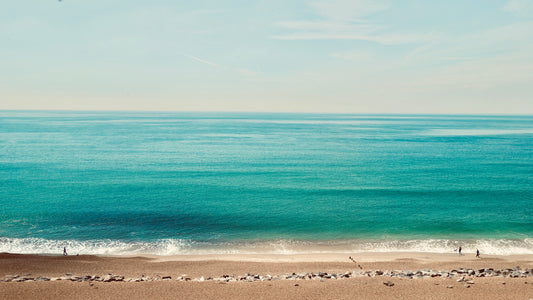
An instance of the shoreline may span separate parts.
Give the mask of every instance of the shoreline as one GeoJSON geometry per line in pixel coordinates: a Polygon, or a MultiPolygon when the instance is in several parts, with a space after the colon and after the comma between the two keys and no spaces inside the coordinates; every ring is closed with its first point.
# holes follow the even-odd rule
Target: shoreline
{"type": "Polygon", "coordinates": [[[53,240],[38,238],[0,238],[0,252],[49,255],[62,254],[62,248],[66,247],[69,254],[89,255],[130,256],[187,256],[246,255],[291,255],[295,256],[300,255],[360,254],[373,253],[418,253],[457,254],[457,249],[461,246],[464,254],[475,253],[478,248],[482,255],[495,255],[499,256],[516,255],[533,255],[533,238],[507,239],[386,239],[381,240],[371,239],[308,240],[279,239],[275,240],[250,240],[230,241],[226,243],[189,241],[178,239],[161,239],[150,241],[92,240],[53,240]]]}
{"type": "Polygon", "coordinates": [[[24,277],[64,277],[56,281],[0,282],[0,290],[5,291],[0,299],[47,298],[71,299],[92,298],[106,298],[135,299],[147,297],[189,299],[205,299],[284,298],[291,297],[298,298],[375,299],[383,297],[425,299],[442,299],[459,297],[497,299],[533,299],[533,278],[527,273],[526,277],[514,278],[507,276],[470,276],[466,273],[459,273],[450,278],[439,275],[431,276],[431,272],[489,269],[500,270],[519,267],[524,273],[533,268],[533,255],[483,256],[479,259],[472,255],[394,252],[390,253],[365,253],[290,255],[243,255],[145,256],[101,256],[91,255],[69,256],[54,256],[0,253],[0,279],[5,279],[6,275],[24,277]],[[111,282],[99,281],[108,274],[123,279],[111,282]],[[413,272],[413,277],[391,276],[392,272],[413,272]],[[247,275],[259,278],[278,277],[274,280],[248,280],[247,275]],[[82,276],[98,276],[100,280],[82,280],[82,276]],[[149,278],[140,282],[127,282],[127,280],[149,278]],[[214,280],[228,275],[228,281],[214,280]],[[329,274],[330,278],[320,277],[319,273],[329,274]],[[427,276],[416,276],[418,271],[427,276]],[[310,274],[303,278],[299,278],[303,274],[310,274]],[[350,273],[346,278],[340,276],[350,273]],[[376,273],[377,269],[384,274],[376,273]]]}
{"type": "Polygon", "coordinates": [[[423,252],[392,251],[388,252],[350,252],[331,252],[286,254],[270,253],[241,253],[229,254],[225,253],[215,254],[178,254],[166,255],[144,254],[109,255],[107,254],[83,254],[69,255],[65,256],[60,253],[20,253],[0,252],[0,259],[7,257],[31,257],[54,258],[65,258],[82,257],[105,258],[128,259],[136,258],[152,260],[155,262],[176,261],[239,261],[280,263],[289,262],[337,262],[350,261],[347,257],[353,257],[362,262],[389,262],[400,259],[412,259],[421,262],[451,262],[466,261],[470,262],[497,261],[523,261],[533,264],[533,254],[515,254],[505,255],[489,254],[491,255],[481,254],[481,258],[476,258],[474,253],[464,253],[460,255],[457,253],[423,252]]]}

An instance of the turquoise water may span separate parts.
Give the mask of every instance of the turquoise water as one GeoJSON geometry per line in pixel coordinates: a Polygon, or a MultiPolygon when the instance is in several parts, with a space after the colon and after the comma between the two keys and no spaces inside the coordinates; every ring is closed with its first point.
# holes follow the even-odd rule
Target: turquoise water
{"type": "Polygon", "coordinates": [[[62,251],[64,245],[79,253],[111,254],[270,253],[292,253],[326,251],[423,251],[446,252],[461,244],[464,249],[482,247],[484,253],[533,253],[533,116],[445,116],[213,113],[69,112],[40,111],[0,111],[0,251],[27,253],[53,253],[62,251]]]}

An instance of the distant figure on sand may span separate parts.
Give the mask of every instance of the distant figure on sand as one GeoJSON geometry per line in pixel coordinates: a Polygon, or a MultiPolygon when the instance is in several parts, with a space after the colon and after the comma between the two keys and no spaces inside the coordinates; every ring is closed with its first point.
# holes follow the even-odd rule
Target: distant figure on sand
{"type": "Polygon", "coordinates": [[[460,255],[462,255],[462,249],[461,245],[458,249],[459,256],[460,255]]]}
{"type": "Polygon", "coordinates": [[[476,258],[480,258],[480,253],[478,249],[476,249],[476,258]]]}
{"type": "Polygon", "coordinates": [[[64,247],[63,251],[63,255],[66,256],[68,255],[66,249],[66,247],[64,247]]]}

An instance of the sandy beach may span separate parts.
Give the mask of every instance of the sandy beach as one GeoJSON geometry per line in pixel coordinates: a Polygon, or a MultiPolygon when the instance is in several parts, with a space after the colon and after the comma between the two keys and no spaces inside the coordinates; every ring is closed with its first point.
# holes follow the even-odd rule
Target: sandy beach
{"type": "Polygon", "coordinates": [[[399,271],[472,269],[502,269],[519,267],[524,270],[533,268],[533,255],[497,256],[482,256],[481,260],[470,254],[459,256],[455,254],[411,253],[375,253],[287,255],[221,255],[117,257],[107,256],[55,256],[8,254],[0,254],[0,279],[5,280],[14,276],[33,278],[43,277],[64,280],[50,281],[0,282],[0,299],[76,299],[99,298],[128,299],[152,298],[195,299],[280,299],[284,298],[305,299],[451,299],[460,297],[464,299],[533,299],[533,277],[512,278],[508,277],[486,277],[466,276],[465,281],[458,281],[459,277],[449,278],[438,277],[408,278],[385,276],[353,276],[346,278],[285,279],[286,275],[294,273],[310,273],[348,274],[392,270],[399,271]],[[224,282],[213,280],[200,281],[201,279],[218,278],[224,275],[244,278],[248,274],[264,276],[279,276],[278,280],[224,282]],[[84,281],[65,280],[71,276],[104,276],[109,274],[124,277],[124,281],[118,282],[84,281]],[[150,278],[146,281],[127,282],[138,278],[150,278]],[[191,281],[179,280],[190,277],[191,281]],[[350,255],[355,261],[349,260],[350,255]]]}

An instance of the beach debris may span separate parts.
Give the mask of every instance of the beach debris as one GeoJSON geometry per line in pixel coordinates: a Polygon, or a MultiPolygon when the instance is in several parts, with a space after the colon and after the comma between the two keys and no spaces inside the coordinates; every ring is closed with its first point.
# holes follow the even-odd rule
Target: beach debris
{"type": "Polygon", "coordinates": [[[395,286],[394,285],[394,283],[390,281],[385,281],[387,282],[383,282],[383,284],[389,287],[395,286]]]}
{"type": "Polygon", "coordinates": [[[452,285],[448,285],[447,288],[452,289],[455,287],[452,285]]]}
{"type": "MultiPolygon", "coordinates": [[[[448,271],[444,270],[439,271],[428,269],[414,271],[394,270],[357,270],[335,273],[321,272],[307,272],[279,274],[253,274],[247,273],[241,276],[234,274],[231,275],[225,274],[218,277],[205,277],[203,276],[196,278],[183,274],[175,279],[177,281],[189,281],[204,282],[215,281],[224,283],[241,281],[248,282],[286,280],[317,280],[321,281],[346,279],[360,277],[381,277],[407,279],[428,278],[434,278],[441,277],[444,279],[450,279],[459,278],[455,280],[462,283],[466,286],[474,284],[473,278],[484,277],[517,278],[524,278],[533,277],[533,268],[522,269],[519,267],[502,269],[484,268],[475,270],[460,268],[448,271]]],[[[108,274],[100,276],[98,275],[86,275],[80,276],[69,273],[65,273],[71,275],[56,277],[47,277],[43,276],[33,277],[28,277],[32,274],[26,274],[22,277],[18,275],[6,275],[2,278],[0,277],[1,282],[56,281],[93,282],[139,282],[165,280],[172,280],[171,275],[150,277],[143,274],[140,278],[126,278],[120,275],[108,274]]],[[[390,282],[385,280],[384,284],[390,282]]],[[[504,281],[500,284],[506,284],[504,281]]]]}

